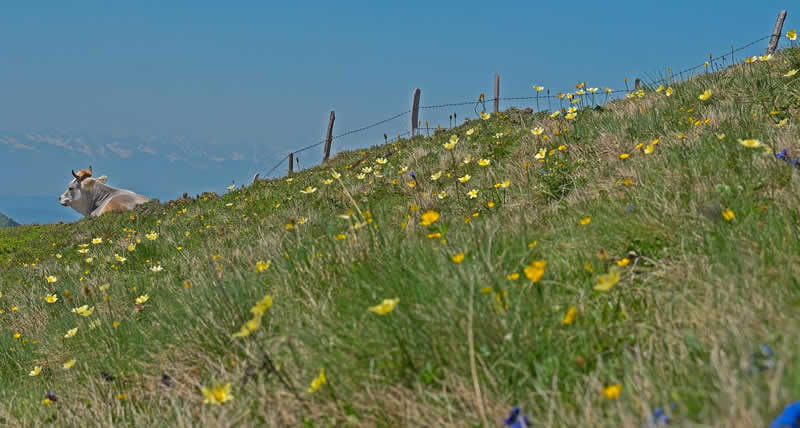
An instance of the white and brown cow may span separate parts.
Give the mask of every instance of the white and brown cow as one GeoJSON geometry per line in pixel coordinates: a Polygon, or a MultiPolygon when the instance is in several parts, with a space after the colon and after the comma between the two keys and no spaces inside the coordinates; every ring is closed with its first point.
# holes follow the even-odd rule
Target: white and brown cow
{"type": "Polygon", "coordinates": [[[132,209],[137,205],[148,202],[149,198],[124,189],[115,188],[107,185],[107,176],[93,178],[91,166],[89,168],[78,172],[72,171],[73,179],[69,184],[67,190],[60,196],[59,201],[63,206],[69,206],[85,216],[96,218],[104,213],[114,211],[127,211],[132,209]]]}

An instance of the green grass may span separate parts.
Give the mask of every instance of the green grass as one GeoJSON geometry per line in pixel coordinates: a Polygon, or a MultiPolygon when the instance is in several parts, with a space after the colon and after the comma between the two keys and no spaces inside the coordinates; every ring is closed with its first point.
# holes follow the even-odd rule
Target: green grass
{"type": "Polygon", "coordinates": [[[499,426],[512,405],[520,404],[542,426],[642,426],[653,408],[676,405],[671,412],[677,425],[763,426],[787,403],[800,397],[800,218],[800,172],[763,150],[743,147],[737,139],[757,138],[766,145],[800,156],[798,77],[782,77],[787,70],[800,67],[800,51],[787,50],[768,63],[755,63],[675,84],[672,97],[648,88],[644,96],[615,101],[600,109],[581,109],[575,121],[512,110],[430,137],[420,137],[366,150],[341,153],[325,165],[221,195],[163,205],[151,203],[134,211],[64,225],[26,226],[0,231],[0,378],[0,422],[13,425],[116,425],[499,426]],[[274,298],[258,329],[245,339],[231,337],[252,315],[249,310],[266,294],[274,298]],[[230,383],[233,399],[220,405],[205,405],[201,387],[230,383]],[[754,370],[753,355],[763,343],[775,350],[774,367],[754,370]],[[608,291],[594,291],[597,279],[623,260],[618,283],[608,291]],[[532,282],[523,270],[537,259],[548,262],[541,280],[532,282]],[[392,313],[378,316],[367,308],[394,297],[400,300],[392,313]],[[420,225],[420,215],[430,209],[442,215],[432,226],[420,225]],[[306,389],[323,368],[328,381],[313,394],[306,389]],[[616,401],[603,396],[604,387],[623,385],[616,401]],[[83,304],[95,309],[88,318],[70,311],[83,304]],[[442,147],[454,133],[461,139],[452,151],[442,147]],[[574,323],[562,323],[571,306],[578,311],[574,323]],[[709,87],[714,93],[706,102],[696,97],[709,87]],[[258,261],[272,262],[268,270],[255,272],[258,261]],[[643,150],[656,137],[660,140],[650,155],[643,150]],[[356,177],[364,166],[373,168],[363,181],[356,177]],[[53,404],[42,403],[48,391],[58,396],[53,404]],[[414,171],[419,183],[411,188],[407,171],[414,171]],[[464,262],[455,264],[450,257],[464,252],[464,262]],[[71,370],[61,368],[70,358],[78,361],[71,370]],[[547,140],[529,130],[540,125],[547,140]],[[134,301],[146,293],[150,298],[141,306],[134,301]],[[474,200],[465,195],[471,188],[480,191],[474,200]],[[38,376],[27,375],[36,365],[43,368],[38,376]],[[50,293],[59,297],[54,304],[43,300],[50,293]],[[77,335],[63,338],[75,326],[77,335]]]}

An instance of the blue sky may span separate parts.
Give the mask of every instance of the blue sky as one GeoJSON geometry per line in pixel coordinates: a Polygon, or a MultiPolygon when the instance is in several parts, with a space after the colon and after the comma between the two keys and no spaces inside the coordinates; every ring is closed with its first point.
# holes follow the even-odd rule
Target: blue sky
{"type": "MultiPolygon", "coordinates": [[[[623,77],[652,76],[669,65],[677,69],[703,62],[704,57],[768,34],[780,9],[789,7],[785,1],[668,2],[496,2],[463,0],[456,2],[398,2],[385,6],[378,2],[148,2],[74,1],[6,4],[0,17],[0,132],[93,136],[101,141],[123,138],[180,139],[193,147],[246,147],[245,158],[256,158],[241,176],[226,172],[218,178],[220,188],[253,172],[267,169],[289,150],[322,139],[330,110],[337,110],[336,134],[408,109],[412,88],[421,87],[423,105],[469,100],[481,92],[490,93],[494,72],[502,73],[502,96],[530,96],[534,82],[559,91],[586,79],[593,86],[620,88],[623,77]]],[[[406,118],[336,143],[335,150],[379,143],[384,132],[394,135],[408,128],[406,118]]],[[[421,118],[446,125],[449,111],[421,118]]],[[[43,183],[40,192],[30,188],[26,193],[49,194],[54,190],[43,183]]],[[[794,14],[790,8],[784,32],[792,27],[794,14]]],[[[27,165],[34,181],[38,176],[35,165],[27,165]]],[[[468,116],[471,109],[461,109],[458,116],[468,116]]],[[[124,177],[126,171],[103,171],[124,177]]],[[[66,171],[84,166],[67,164],[66,171]]]]}

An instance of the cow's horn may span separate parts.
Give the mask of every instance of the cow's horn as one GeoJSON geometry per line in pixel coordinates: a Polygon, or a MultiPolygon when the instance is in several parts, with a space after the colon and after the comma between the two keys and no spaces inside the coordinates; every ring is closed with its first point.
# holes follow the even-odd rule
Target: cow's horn
{"type": "Polygon", "coordinates": [[[72,170],[72,174],[75,179],[78,180],[81,178],[73,171],[75,170],[72,170]]]}

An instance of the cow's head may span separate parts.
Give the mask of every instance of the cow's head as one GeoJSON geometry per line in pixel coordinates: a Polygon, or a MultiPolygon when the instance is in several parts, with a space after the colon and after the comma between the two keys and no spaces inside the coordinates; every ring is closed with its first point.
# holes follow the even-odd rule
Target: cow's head
{"type": "Polygon", "coordinates": [[[92,171],[91,166],[85,170],[79,170],[78,172],[72,171],[73,180],[69,183],[67,189],[59,198],[60,204],[64,206],[70,206],[82,213],[89,208],[87,205],[93,203],[90,194],[96,182],[106,183],[106,177],[104,176],[97,178],[92,178],[92,171]]]}

